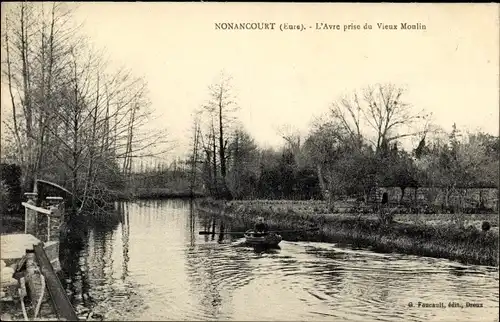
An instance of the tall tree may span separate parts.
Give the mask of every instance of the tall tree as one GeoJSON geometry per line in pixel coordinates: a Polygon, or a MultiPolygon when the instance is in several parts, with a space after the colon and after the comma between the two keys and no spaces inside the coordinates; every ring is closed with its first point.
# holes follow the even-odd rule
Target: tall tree
{"type": "Polygon", "coordinates": [[[192,137],[192,150],[190,160],[190,191],[191,195],[194,195],[195,190],[197,182],[198,172],[198,165],[200,162],[200,158],[199,153],[201,142],[200,114],[198,111],[194,116],[193,122],[192,137]]]}
{"type": "Polygon", "coordinates": [[[318,121],[306,139],[304,148],[306,152],[310,157],[311,162],[316,168],[319,183],[323,194],[323,198],[331,202],[339,184],[338,171],[336,167],[344,152],[349,145],[346,143],[349,139],[344,127],[335,122],[329,121],[318,121]]]}
{"type": "Polygon", "coordinates": [[[6,76],[12,110],[12,114],[3,122],[9,129],[15,140],[16,149],[23,172],[23,186],[28,189],[43,166],[46,157],[45,152],[50,135],[47,131],[47,127],[51,121],[51,110],[54,104],[54,94],[65,80],[64,73],[70,56],[68,52],[68,39],[75,35],[76,28],[70,24],[71,12],[65,4],[53,3],[48,6],[43,3],[34,3],[22,2],[3,6],[5,17],[2,22],[5,28],[2,45],[6,53],[5,58],[2,62],[2,73],[6,76]]]}
{"type": "Polygon", "coordinates": [[[258,148],[251,136],[243,127],[238,127],[234,132],[233,137],[228,149],[231,155],[229,171],[228,172],[228,187],[234,197],[240,199],[244,197],[255,196],[256,192],[256,187],[259,170],[258,160],[259,161],[258,148]]]}
{"type": "MultiPolygon", "coordinates": [[[[220,190],[217,186],[217,192],[227,196],[229,192],[227,188],[226,178],[227,172],[227,163],[229,158],[228,149],[230,129],[235,119],[235,113],[238,108],[234,96],[231,82],[232,78],[222,71],[216,81],[209,86],[209,97],[208,101],[204,106],[204,110],[210,120],[210,124],[212,147],[211,152],[215,168],[217,154],[215,151],[217,148],[218,152],[221,179],[220,184],[220,190]],[[217,141],[217,147],[215,147],[215,141],[217,141]]],[[[213,175],[217,183],[217,170],[213,175]]]]}

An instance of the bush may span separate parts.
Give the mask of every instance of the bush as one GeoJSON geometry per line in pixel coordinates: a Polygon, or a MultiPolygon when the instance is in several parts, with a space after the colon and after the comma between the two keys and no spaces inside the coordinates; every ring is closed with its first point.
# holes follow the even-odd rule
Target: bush
{"type": "Polygon", "coordinates": [[[1,181],[0,182],[0,215],[4,215],[7,214],[9,199],[9,191],[8,187],[3,180],[1,181]]]}
{"type": "Polygon", "coordinates": [[[6,194],[6,196],[2,196],[2,205],[2,213],[12,215],[21,213],[22,192],[21,183],[21,169],[18,165],[2,163],[0,166],[0,177],[2,180],[2,194],[6,194]]]}

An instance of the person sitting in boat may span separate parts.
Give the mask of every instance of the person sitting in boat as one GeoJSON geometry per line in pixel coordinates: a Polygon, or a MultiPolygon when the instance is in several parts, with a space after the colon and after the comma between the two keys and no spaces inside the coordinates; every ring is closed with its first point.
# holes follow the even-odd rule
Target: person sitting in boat
{"type": "Polygon", "coordinates": [[[254,227],[254,233],[260,235],[267,234],[269,229],[268,230],[268,225],[264,222],[264,218],[262,217],[258,217],[257,222],[254,227]]]}

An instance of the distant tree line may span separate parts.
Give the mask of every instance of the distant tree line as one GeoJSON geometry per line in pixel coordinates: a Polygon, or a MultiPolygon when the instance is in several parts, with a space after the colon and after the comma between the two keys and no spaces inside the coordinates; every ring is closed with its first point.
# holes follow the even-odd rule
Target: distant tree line
{"type": "Polygon", "coordinates": [[[401,187],[403,199],[407,187],[438,187],[444,189],[447,196],[461,188],[493,187],[498,188],[499,174],[499,137],[484,133],[462,133],[453,123],[450,130],[446,131],[432,124],[431,115],[417,110],[405,100],[405,89],[391,84],[379,84],[342,96],[331,104],[328,114],[317,120],[306,136],[302,137],[297,131],[281,130],[285,145],[278,149],[262,149],[258,147],[249,133],[238,123],[233,114],[238,107],[231,93],[231,78],[223,74],[219,80],[210,87],[209,100],[194,117],[192,153],[190,159],[192,181],[201,182],[208,194],[218,198],[321,199],[334,200],[342,196],[355,196],[366,201],[371,190],[377,186],[401,187]],[[416,143],[411,150],[403,150],[403,141],[410,138],[416,143]]]}
{"type": "MultiPolygon", "coordinates": [[[[156,160],[150,163],[140,162],[139,167],[132,172],[129,178],[130,187],[129,192],[133,193],[135,192],[142,191],[141,195],[147,195],[147,189],[163,189],[168,196],[168,192],[180,194],[179,193],[189,194],[191,188],[190,183],[190,170],[186,161],[181,159],[177,159],[168,164],[160,160],[156,160]]],[[[197,192],[201,192],[201,187],[198,186],[193,189],[197,192]]]]}
{"type": "Polygon", "coordinates": [[[327,115],[318,118],[306,136],[284,126],[280,131],[284,144],[279,148],[260,148],[234,115],[239,106],[231,92],[231,78],[224,74],[209,88],[209,100],[193,115],[192,144],[188,158],[176,161],[168,165],[160,162],[147,166],[142,165],[131,176],[134,186],[138,188],[166,188],[177,190],[201,191],[216,198],[237,199],[324,199],[333,200],[347,196],[367,201],[371,191],[376,187],[400,187],[402,201],[408,188],[429,187],[442,188],[445,192],[445,204],[453,192],[462,192],[463,188],[498,188],[500,146],[498,137],[485,133],[462,133],[453,123],[448,131],[434,126],[431,122],[431,116],[415,109],[404,100],[404,90],[391,84],[377,85],[344,96],[333,102],[327,115]],[[403,149],[403,141],[411,137],[415,143],[411,149],[403,149]]]}

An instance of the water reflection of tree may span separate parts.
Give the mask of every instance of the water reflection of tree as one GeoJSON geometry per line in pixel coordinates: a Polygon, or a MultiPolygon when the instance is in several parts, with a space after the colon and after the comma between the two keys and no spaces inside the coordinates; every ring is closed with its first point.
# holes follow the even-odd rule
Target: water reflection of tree
{"type": "Polygon", "coordinates": [[[90,245],[93,244],[94,237],[93,230],[91,229],[83,234],[68,234],[61,240],[60,249],[61,271],[60,276],[71,302],[77,311],[82,313],[82,306],[90,311],[95,304],[95,299],[92,295],[92,290],[91,281],[94,278],[89,278],[89,272],[91,272],[91,266],[89,262],[89,253],[90,245]]]}
{"type": "Polygon", "coordinates": [[[81,256],[85,256],[86,246],[85,240],[79,236],[68,235],[61,241],[60,248],[60,254],[61,272],[60,270],[61,279],[70,299],[71,303],[75,306],[79,305],[78,295],[80,295],[84,298],[88,298],[88,277],[85,273],[85,268],[80,267],[80,260],[81,256]]]}
{"type": "Polygon", "coordinates": [[[222,297],[219,288],[220,282],[214,269],[214,264],[213,260],[207,257],[211,256],[209,248],[201,252],[199,246],[194,246],[194,248],[186,252],[187,275],[192,289],[191,294],[199,294],[199,304],[203,309],[203,310],[208,312],[212,318],[219,319],[218,313],[222,302],[222,297]]]}
{"type": "Polygon", "coordinates": [[[89,309],[91,309],[94,305],[94,300],[92,296],[91,295],[91,288],[89,279],[88,274],[89,270],[89,266],[88,261],[85,255],[86,254],[88,250],[84,250],[86,251],[80,255],[83,260],[84,264],[80,265],[81,279],[81,283],[82,287],[81,291],[83,302],[83,306],[89,309]]]}
{"type": "MultiPolygon", "coordinates": [[[[224,300],[229,300],[232,292],[239,287],[249,282],[253,277],[252,269],[241,256],[234,256],[234,249],[229,249],[230,246],[211,242],[211,239],[206,236],[205,243],[197,244],[193,241],[192,247],[186,248],[186,260],[187,272],[192,290],[190,294],[200,294],[199,305],[210,314],[211,318],[220,319],[219,312],[223,304],[224,300]],[[240,283],[227,283],[228,279],[232,279],[237,275],[240,283]],[[228,296],[223,296],[223,292],[228,296]]],[[[199,224],[204,230],[213,232],[216,227],[221,225],[221,222],[214,221],[214,218],[205,216],[197,216],[196,210],[190,209],[190,216],[194,220],[198,219],[199,224]]]]}
{"type": "Polygon", "coordinates": [[[122,225],[122,241],[123,247],[122,245],[123,250],[122,273],[122,280],[125,280],[128,275],[128,264],[130,259],[129,256],[129,237],[130,233],[129,216],[129,207],[128,202],[123,210],[123,203],[121,203],[121,207],[122,225]]]}
{"type": "Polygon", "coordinates": [[[110,231],[110,227],[100,226],[94,226],[89,231],[85,239],[77,239],[71,236],[67,237],[71,239],[70,244],[72,247],[66,250],[68,254],[64,263],[63,268],[66,274],[66,286],[69,292],[71,300],[76,307],[82,304],[89,309],[97,303],[97,298],[91,295],[94,291],[102,285],[105,278],[105,264],[109,259],[109,252],[106,246],[107,242],[107,235],[112,234],[112,230],[110,231]],[[82,303],[77,299],[82,298],[82,303]]]}
{"type": "MultiPolygon", "coordinates": [[[[245,227],[240,223],[226,219],[204,212],[200,211],[194,206],[191,211],[196,215],[192,215],[198,218],[203,231],[207,233],[204,234],[204,242],[215,241],[216,236],[218,242],[221,243],[225,240],[230,242],[234,240],[240,238],[234,234],[229,234],[226,232],[235,231],[244,231],[245,227]]],[[[242,237],[243,233],[239,236],[242,237]]]]}
{"type": "Polygon", "coordinates": [[[92,269],[98,282],[94,287],[94,291],[98,292],[99,299],[97,311],[102,313],[111,319],[121,319],[125,316],[129,317],[144,307],[142,299],[138,297],[133,285],[128,279],[130,258],[129,254],[130,234],[130,212],[135,209],[128,203],[118,203],[117,211],[120,213],[121,223],[115,230],[97,229],[95,231],[96,236],[94,244],[94,266],[92,269]],[[120,238],[118,238],[119,232],[121,232],[120,238]]]}
{"type": "Polygon", "coordinates": [[[110,257],[107,253],[107,241],[111,241],[113,233],[96,227],[93,232],[94,237],[93,242],[91,246],[93,263],[92,268],[93,275],[93,279],[101,282],[102,284],[106,279],[106,260],[110,257]],[[108,234],[111,234],[110,238],[106,238],[108,234]]]}
{"type": "Polygon", "coordinates": [[[195,245],[196,237],[197,235],[195,230],[196,226],[196,220],[195,209],[193,201],[194,200],[190,200],[189,209],[189,218],[188,223],[189,235],[190,247],[192,247],[195,245]]]}
{"type": "Polygon", "coordinates": [[[121,215],[121,224],[111,226],[107,225],[95,225],[82,235],[68,234],[61,242],[61,279],[73,305],[80,313],[83,306],[90,310],[106,314],[116,308],[120,314],[132,314],[121,309],[130,305],[122,301],[126,298],[130,301],[140,303],[141,299],[136,297],[133,288],[127,280],[129,259],[130,211],[128,203],[117,203],[117,210],[121,215]],[[121,231],[121,238],[114,239],[116,234],[121,231]],[[122,243],[122,252],[116,253],[122,243]]]}

